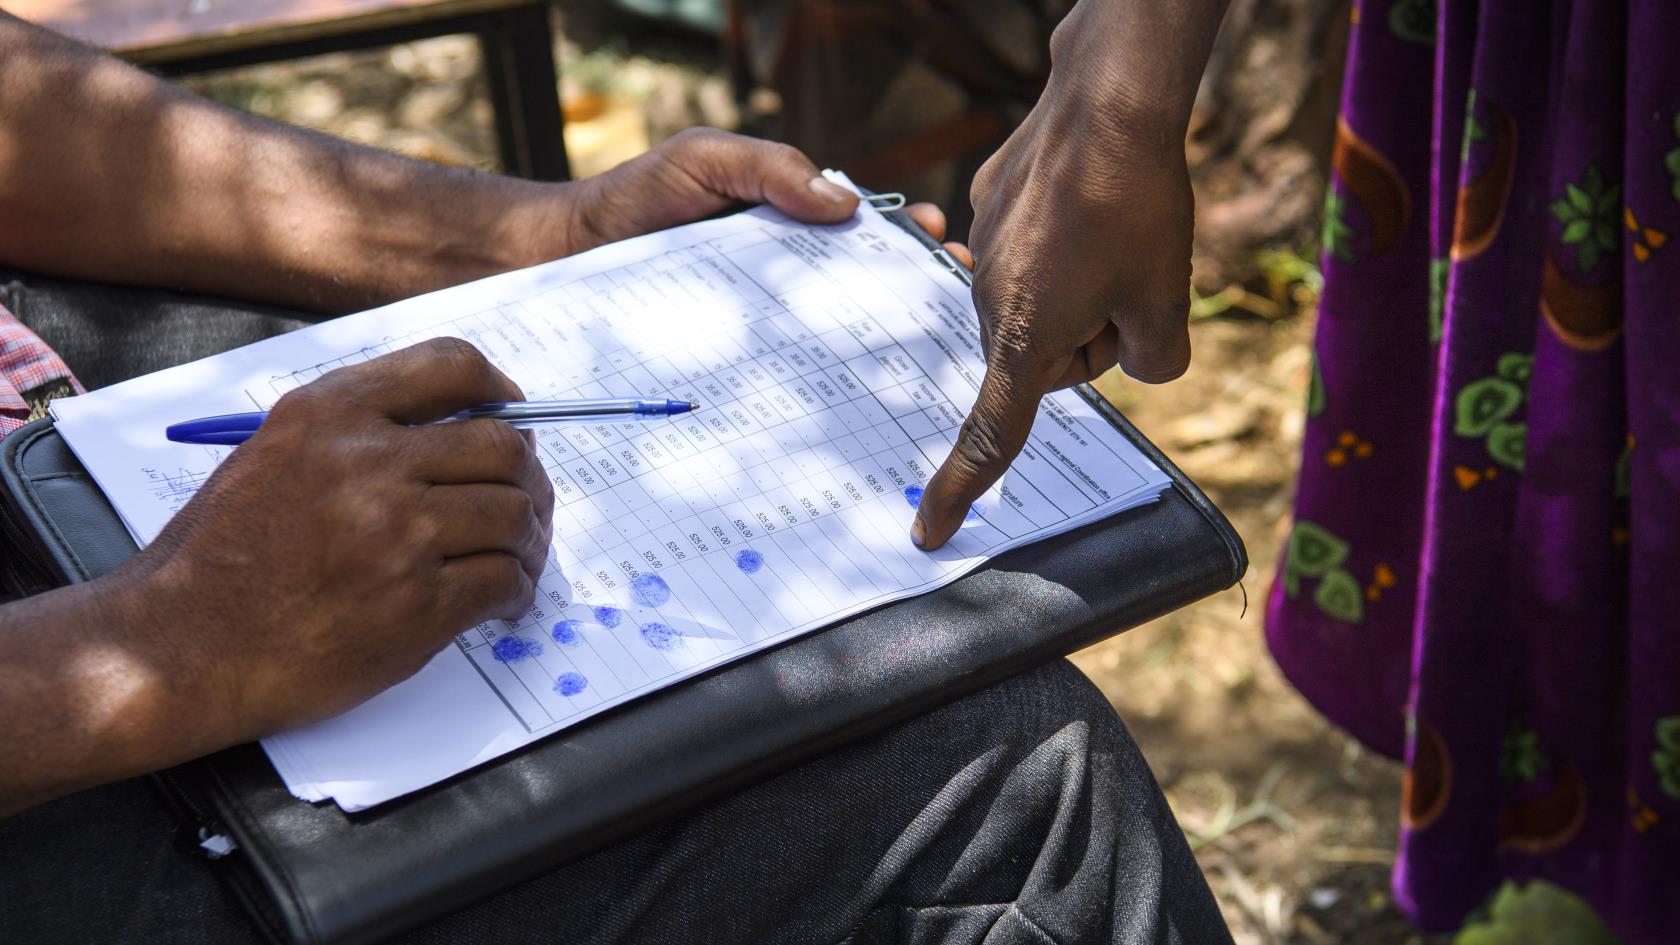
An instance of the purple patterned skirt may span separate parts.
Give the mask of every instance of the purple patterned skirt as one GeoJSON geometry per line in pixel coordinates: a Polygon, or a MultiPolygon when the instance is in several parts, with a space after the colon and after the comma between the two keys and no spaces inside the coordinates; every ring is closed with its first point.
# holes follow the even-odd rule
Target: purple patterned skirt
{"type": "Polygon", "coordinates": [[[1334,721],[1406,764],[1403,828],[1394,882],[1400,902],[1426,929],[1454,928],[1506,878],[1541,877],[1581,894],[1628,945],[1680,942],[1680,0],[1357,0],[1324,232],[1324,285],[1296,519],[1268,606],[1268,639],[1287,676],[1334,721]]]}

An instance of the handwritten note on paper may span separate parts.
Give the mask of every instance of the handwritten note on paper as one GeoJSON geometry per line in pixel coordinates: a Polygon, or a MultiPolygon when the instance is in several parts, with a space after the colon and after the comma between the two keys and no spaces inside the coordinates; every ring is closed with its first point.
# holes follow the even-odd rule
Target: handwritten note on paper
{"type": "Polygon", "coordinates": [[[426,786],[629,699],[868,608],[946,584],[1002,551],[1157,498],[1168,478],[1071,391],[1045,397],[1029,444],[1003,481],[973,507],[956,539],[932,554],[917,550],[906,537],[922,488],[943,459],[976,396],[983,366],[975,312],[967,289],[910,236],[866,206],[852,222],[827,228],[798,224],[767,208],[669,230],[320,325],[53,405],[59,428],[142,542],[155,534],[227,450],[166,443],[161,429],[179,419],[262,407],[327,371],[432,337],[454,335],[471,341],[534,398],[667,397],[701,403],[695,413],[654,422],[557,426],[538,431],[537,448],[556,490],[554,545],[533,606],[521,619],[468,627],[418,675],[339,717],[265,740],[264,747],[296,795],[359,810],[426,786]]]}

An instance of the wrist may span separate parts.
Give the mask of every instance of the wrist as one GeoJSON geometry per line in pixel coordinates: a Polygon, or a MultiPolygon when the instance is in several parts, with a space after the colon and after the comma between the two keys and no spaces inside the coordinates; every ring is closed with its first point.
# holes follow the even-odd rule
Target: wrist
{"type": "Polygon", "coordinates": [[[223,715],[202,697],[202,681],[192,665],[159,645],[163,615],[147,589],[120,570],[94,581],[60,589],[7,605],[0,614],[0,753],[9,763],[0,767],[0,815],[76,790],[156,770],[228,745],[223,715]]]}
{"type": "Polygon", "coordinates": [[[498,272],[522,268],[574,254],[587,246],[580,246],[576,183],[540,183],[513,180],[506,211],[499,218],[494,251],[498,272]]]}
{"type": "Polygon", "coordinates": [[[1146,0],[1081,0],[1056,29],[1050,43],[1052,70],[1042,102],[1057,111],[1078,113],[1081,126],[1097,135],[1100,146],[1105,140],[1132,149],[1149,148],[1182,156],[1183,140],[1202,74],[1228,0],[1185,0],[1161,4],[1146,0]]]}
{"type": "Polygon", "coordinates": [[[81,621],[90,644],[72,684],[81,689],[79,699],[86,708],[90,743],[127,774],[147,772],[204,754],[233,743],[232,729],[237,723],[224,700],[212,697],[225,686],[192,646],[192,610],[176,602],[173,595],[152,575],[123,568],[81,587],[89,593],[81,621]]]}
{"type": "Polygon", "coordinates": [[[570,231],[567,185],[535,182],[449,168],[384,161],[380,154],[362,191],[390,195],[380,206],[337,203],[309,219],[341,221],[336,225],[321,225],[318,229],[335,251],[319,254],[322,263],[306,263],[320,297],[307,300],[310,307],[342,311],[369,307],[525,267],[566,254],[570,231]]]}

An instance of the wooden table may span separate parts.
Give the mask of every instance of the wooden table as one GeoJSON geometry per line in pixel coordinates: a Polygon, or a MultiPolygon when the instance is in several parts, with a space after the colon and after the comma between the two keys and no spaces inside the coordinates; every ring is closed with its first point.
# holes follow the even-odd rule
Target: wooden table
{"type": "Polygon", "coordinates": [[[569,177],[546,0],[0,0],[0,10],[106,49],[168,76],[383,45],[458,33],[473,33],[480,41],[495,117],[503,169],[533,179],[563,180],[569,177]]]}

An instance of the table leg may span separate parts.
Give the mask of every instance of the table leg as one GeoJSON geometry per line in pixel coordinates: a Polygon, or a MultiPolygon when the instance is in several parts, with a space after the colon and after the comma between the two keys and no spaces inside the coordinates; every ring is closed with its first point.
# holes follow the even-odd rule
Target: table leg
{"type": "Polygon", "coordinates": [[[489,26],[478,32],[494,111],[499,148],[504,172],[537,180],[563,181],[571,177],[563,136],[563,123],[558,93],[558,77],[553,52],[547,2],[537,2],[492,15],[489,26]]]}

